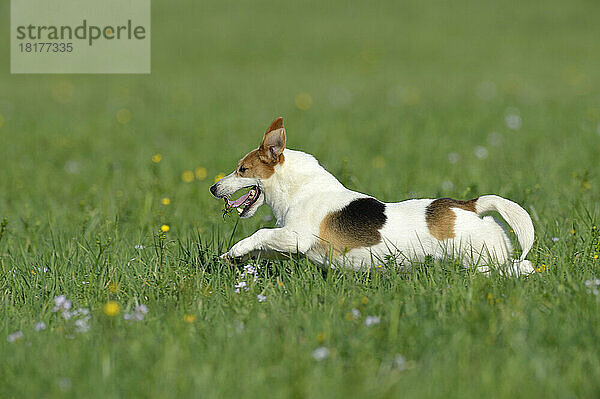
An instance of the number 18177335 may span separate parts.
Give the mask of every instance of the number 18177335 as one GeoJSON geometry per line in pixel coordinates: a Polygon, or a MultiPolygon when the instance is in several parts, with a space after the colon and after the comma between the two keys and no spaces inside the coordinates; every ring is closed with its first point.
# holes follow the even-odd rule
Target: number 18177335
{"type": "Polygon", "coordinates": [[[52,42],[34,42],[32,43],[29,42],[25,43],[19,43],[20,51],[23,53],[44,53],[42,52],[51,53],[69,53],[73,52],[73,48],[72,43],[60,42],[56,43],[52,42]]]}

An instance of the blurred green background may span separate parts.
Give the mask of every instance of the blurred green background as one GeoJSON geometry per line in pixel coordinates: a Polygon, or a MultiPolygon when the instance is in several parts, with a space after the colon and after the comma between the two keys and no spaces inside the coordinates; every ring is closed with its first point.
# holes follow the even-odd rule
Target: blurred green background
{"type": "MultiPolygon", "coordinates": [[[[461,195],[467,186],[476,184],[481,192],[509,193],[525,186],[560,186],[551,195],[544,193],[540,207],[562,194],[560,188],[567,185],[570,196],[573,173],[584,174],[596,167],[600,110],[598,65],[600,60],[597,17],[600,5],[594,1],[554,2],[387,2],[369,3],[307,2],[278,3],[260,2],[193,2],[170,4],[156,1],[152,6],[152,75],[9,75],[7,22],[0,48],[6,56],[0,81],[1,147],[0,209],[39,211],[49,207],[55,215],[65,215],[95,188],[110,197],[116,189],[127,199],[141,200],[151,155],[162,154],[161,177],[173,183],[169,195],[187,196],[177,205],[187,221],[201,223],[221,205],[207,199],[206,189],[216,174],[230,172],[238,158],[257,145],[265,128],[275,116],[284,116],[288,130],[288,147],[313,153],[328,169],[353,176],[348,184],[392,202],[410,196],[461,195]],[[182,172],[205,166],[209,177],[193,188],[180,185],[182,172]],[[473,155],[476,146],[486,147],[488,158],[481,160],[473,155]],[[516,114],[520,128],[511,130],[505,121],[516,114]],[[457,152],[459,161],[450,164],[447,154],[457,152]]],[[[2,14],[7,16],[9,4],[5,1],[2,14]]]]}
{"type": "MultiPolygon", "coordinates": [[[[202,388],[214,396],[229,396],[238,392],[316,397],[355,394],[464,397],[501,396],[597,396],[599,388],[584,375],[599,376],[597,300],[586,293],[582,281],[597,274],[598,238],[591,226],[598,221],[600,125],[600,1],[388,1],[372,2],[308,1],[282,2],[154,1],[152,5],[152,73],[148,75],[10,75],[9,70],[9,1],[0,4],[0,218],[9,220],[0,244],[1,350],[4,359],[5,397],[61,396],[56,380],[70,374],[74,397],[95,391],[94,395],[193,396],[202,388]],[[317,271],[287,264],[278,265],[291,295],[276,294],[268,278],[258,291],[280,301],[257,312],[255,303],[231,298],[235,272],[191,255],[201,240],[211,256],[225,249],[238,218],[221,218],[221,204],[207,192],[218,173],[230,173],[239,158],[257,146],[271,120],[284,116],[289,148],[310,152],[349,187],[390,202],[415,197],[468,198],[487,193],[501,194],[522,204],[533,216],[538,238],[530,259],[550,270],[523,283],[432,269],[436,274],[384,281],[339,276],[323,280],[317,271]],[[51,311],[52,297],[62,293],[90,308],[98,322],[86,337],[65,342],[51,311]],[[152,316],[144,330],[103,320],[102,305],[111,298],[127,309],[144,297],[152,316]],[[361,294],[374,299],[361,310],[382,316],[380,331],[341,326],[350,303],[360,303],[361,294]],[[27,335],[39,318],[47,321],[52,338],[34,340],[33,347],[9,345],[3,336],[21,328],[27,335]],[[339,356],[320,370],[309,355],[316,345],[338,346],[339,356]],[[399,376],[389,371],[382,359],[398,350],[406,355],[413,370],[399,376]],[[248,338],[231,339],[229,320],[244,320],[248,338]],[[131,265],[138,244],[146,245],[145,267],[131,265]],[[181,317],[197,313],[199,333],[187,331],[181,317]],[[504,308],[488,307],[491,293],[505,296],[504,308]],[[171,226],[165,248],[156,234],[161,225],[171,226]],[[40,277],[35,268],[50,267],[53,276],[40,277]],[[122,378],[109,384],[110,370],[122,372],[122,378]],[[113,240],[107,252],[95,253],[105,240],[113,240]],[[314,341],[319,331],[329,331],[325,343],[314,341]],[[521,319],[515,324],[505,321],[517,313],[521,319]],[[521,378],[536,382],[523,388],[521,378]]],[[[232,237],[236,240],[275,223],[263,208],[256,217],[240,222],[232,237]]]]}

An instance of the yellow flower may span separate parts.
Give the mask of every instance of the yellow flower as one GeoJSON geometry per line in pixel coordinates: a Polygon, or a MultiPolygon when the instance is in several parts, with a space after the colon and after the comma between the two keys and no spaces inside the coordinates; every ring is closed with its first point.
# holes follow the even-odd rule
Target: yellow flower
{"type": "Polygon", "coordinates": [[[127,109],[123,108],[118,111],[116,117],[118,122],[122,124],[124,124],[128,123],[131,119],[131,112],[127,109]]]}
{"type": "Polygon", "coordinates": [[[214,181],[215,183],[222,179],[222,178],[226,176],[222,173],[220,173],[215,176],[214,181]]]}
{"type": "Polygon", "coordinates": [[[204,180],[207,176],[207,169],[203,167],[197,167],[195,170],[195,175],[198,180],[204,180]]]}
{"type": "Polygon", "coordinates": [[[108,286],[109,291],[114,294],[115,293],[118,291],[119,287],[119,285],[117,283],[113,282],[111,282],[108,286]]]}
{"type": "Polygon", "coordinates": [[[542,264],[537,268],[536,269],[537,272],[542,272],[546,271],[547,267],[545,264],[542,264]]]}
{"type": "Polygon", "coordinates": [[[368,303],[369,301],[369,300],[366,296],[362,296],[361,301],[362,304],[364,305],[368,303]]]}
{"type": "Polygon", "coordinates": [[[184,182],[189,183],[193,181],[194,179],[194,175],[193,171],[189,170],[187,170],[183,172],[181,177],[184,182]]]}
{"type": "Polygon", "coordinates": [[[165,197],[161,199],[161,204],[166,206],[170,205],[171,201],[168,197],[165,197]]]}
{"type": "Polygon", "coordinates": [[[593,259],[595,260],[599,258],[599,255],[598,254],[594,254],[593,259]]]}
{"type": "Polygon", "coordinates": [[[192,314],[185,314],[183,320],[184,318],[184,322],[188,323],[192,323],[196,320],[196,316],[192,314]]]}
{"type": "Polygon", "coordinates": [[[120,305],[115,301],[109,301],[104,305],[103,310],[105,314],[112,317],[117,315],[119,313],[120,309],[120,305]]]}
{"type": "Polygon", "coordinates": [[[152,161],[153,163],[157,163],[161,162],[162,159],[162,155],[159,153],[156,154],[152,156],[152,161]]]}
{"type": "Polygon", "coordinates": [[[163,224],[160,229],[163,232],[168,232],[170,230],[170,226],[165,224],[163,224]]]}
{"type": "Polygon", "coordinates": [[[296,96],[295,101],[296,107],[301,110],[305,111],[311,108],[312,104],[313,101],[311,96],[307,93],[301,93],[296,96]]]}
{"type": "Polygon", "coordinates": [[[377,268],[383,268],[383,266],[384,265],[381,264],[377,265],[377,268]]]}
{"type": "Polygon", "coordinates": [[[570,233],[573,235],[575,234],[575,229],[571,229],[570,233]]]}
{"type": "Polygon", "coordinates": [[[318,333],[316,338],[318,343],[322,343],[324,342],[326,338],[326,334],[322,332],[321,332],[319,333],[318,333]]]}

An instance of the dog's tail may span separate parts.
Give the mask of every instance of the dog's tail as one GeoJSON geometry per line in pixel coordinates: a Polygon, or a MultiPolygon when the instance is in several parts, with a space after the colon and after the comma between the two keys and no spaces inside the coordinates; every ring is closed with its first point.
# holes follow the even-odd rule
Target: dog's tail
{"type": "Polygon", "coordinates": [[[478,198],[476,202],[476,212],[479,215],[492,211],[497,211],[509,225],[515,233],[521,247],[522,253],[520,259],[516,261],[531,266],[530,262],[525,260],[525,258],[532,247],[534,239],[534,227],[531,219],[529,215],[521,206],[516,203],[501,197],[494,195],[486,195],[478,198]]]}

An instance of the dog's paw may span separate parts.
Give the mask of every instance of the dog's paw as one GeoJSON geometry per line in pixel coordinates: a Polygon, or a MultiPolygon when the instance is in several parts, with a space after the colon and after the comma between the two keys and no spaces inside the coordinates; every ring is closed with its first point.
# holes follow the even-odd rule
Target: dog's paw
{"type": "Polygon", "coordinates": [[[249,242],[245,240],[242,240],[234,245],[227,253],[226,255],[229,257],[234,258],[241,258],[253,250],[253,249],[249,242]]]}

